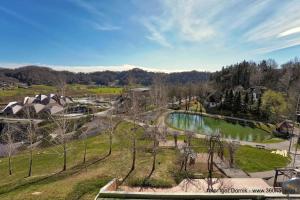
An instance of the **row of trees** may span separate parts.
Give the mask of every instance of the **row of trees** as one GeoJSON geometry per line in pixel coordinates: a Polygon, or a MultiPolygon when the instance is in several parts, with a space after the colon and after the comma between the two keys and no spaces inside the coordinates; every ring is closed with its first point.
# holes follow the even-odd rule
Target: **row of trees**
{"type": "MultiPolygon", "coordinates": [[[[224,93],[224,91],[233,89],[238,86],[242,86],[246,89],[256,86],[263,86],[278,93],[275,95],[277,96],[282,93],[287,104],[287,115],[293,114],[296,106],[298,96],[300,92],[300,62],[298,58],[297,58],[279,66],[274,60],[264,60],[258,63],[245,61],[232,65],[225,67],[223,67],[221,71],[217,72],[211,77],[212,85],[215,90],[220,91],[224,93]]],[[[288,116],[290,118],[294,116],[288,116]]],[[[271,111],[266,111],[269,113],[271,111]]]]}
{"type": "Polygon", "coordinates": [[[271,90],[268,90],[258,97],[258,99],[254,100],[253,96],[247,92],[243,94],[240,92],[233,92],[233,90],[229,90],[231,91],[226,91],[225,95],[219,107],[220,110],[226,110],[230,111],[235,114],[238,113],[249,113],[256,116],[257,119],[268,120],[274,122],[281,120],[283,116],[287,114],[287,103],[285,98],[282,93],[271,90]]]}
{"type": "Polygon", "coordinates": [[[94,83],[102,85],[118,84],[119,85],[128,85],[128,80],[130,76],[135,79],[136,84],[145,85],[149,86],[153,84],[156,76],[164,76],[165,82],[173,84],[176,83],[185,84],[189,82],[202,82],[208,80],[211,74],[212,73],[207,72],[203,72],[193,71],[189,72],[169,73],[171,74],[150,72],[140,69],[136,68],[131,70],[117,72],[113,71],[109,71],[86,73],[75,73],[67,71],[56,71],[49,68],[37,66],[28,66],[19,68],[15,69],[0,69],[0,77],[6,78],[6,79],[10,78],[14,81],[19,81],[23,83],[27,83],[28,85],[35,84],[56,85],[57,77],[63,76],[66,82],[68,83],[89,84],[94,83]]]}

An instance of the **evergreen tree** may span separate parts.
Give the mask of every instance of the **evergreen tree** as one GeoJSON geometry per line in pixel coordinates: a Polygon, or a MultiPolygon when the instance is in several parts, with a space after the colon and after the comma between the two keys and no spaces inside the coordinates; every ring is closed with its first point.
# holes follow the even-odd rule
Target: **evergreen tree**
{"type": "Polygon", "coordinates": [[[260,116],[261,112],[261,97],[258,98],[260,99],[258,99],[255,111],[258,116],[260,116]]]}
{"type": "Polygon", "coordinates": [[[247,92],[244,98],[244,104],[247,105],[248,105],[249,101],[249,96],[247,92]]]}
{"type": "Polygon", "coordinates": [[[233,110],[233,106],[234,96],[233,90],[230,90],[228,97],[228,108],[229,110],[233,110]]]}
{"type": "Polygon", "coordinates": [[[249,104],[248,106],[249,102],[249,97],[248,93],[246,93],[244,98],[244,102],[243,111],[246,113],[248,110],[249,104]]]}
{"type": "Polygon", "coordinates": [[[228,103],[227,105],[228,99],[228,90],[226,90],[224,100],[223,109],[228,109],[228,103]]]}
{"type": "Polygon", "coordinates": [[[241,111],[241,96],[240,92],[237,92],[236,94],[235,92],[233,106],[233,110],[235,113],[239,111],[241,111]]]}

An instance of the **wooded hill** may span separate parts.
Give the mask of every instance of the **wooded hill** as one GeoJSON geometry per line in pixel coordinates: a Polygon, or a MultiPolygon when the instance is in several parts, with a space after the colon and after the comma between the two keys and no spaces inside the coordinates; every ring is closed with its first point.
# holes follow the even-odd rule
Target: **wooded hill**
{"type": "Polygon", "coordinates": [[[145,71],[137,68],[126,71],[106,71],[87,73],[75,73],[67,71],[56,71],[49,68],[37,66],[27,66],[14,69],[0,68],[0,80],[5,79],[15,80],[22,83],[35,84],[56,85],[58,78],[62,78],[68,83],[90,84],[92,83],[100,85],[126,85],[130,82],[147,86],[152,84],[156,76],[160,76],[168,84],[181,86],[192,83],[195,84],[210,81],[210,85],[214,87],[214,89],[224,92],[229,89],[233,89],[238,86],[241,86],[245,89],[255,86],[262,86],[277,91],[283,92],[289,96],[289,94],[299,92],[300,82],[300,61],[296,58],[280,66],[273,60],[264,60],[258,63],[249,61],[244,61],[239,63],[224,67],[219,71],[212,73],[195,71],[171,73],[157,73],[145,71]]]}
{"type": "Polygon", "coordinates": [[[145,85],[151,85],[155,76],[158,75],[163,76],[168,83],[172,83],[185,84],[190,82],[197,83],[209,80],[211,73],[207,72],[201,72],[195,71],[175,73],[157,73],[145,71],[137,68],[131,70],[118,72],[112,71],[105,71],[89,73],[75,73],[67,71],[56,71],[52,69],[44,67],[36,66],[27,66],[14,69],[0,68],[0,77],[8,77],[16,79],[23,83],[33,84],[37,84],[56,85],[58,78],[63,78],[66,82],[70,84],[74,83],[85,84],[89,84],[93,83],[103,85],[109,85],[113,84],[122,85],[127,85],[131,81],[136,84],[145,85]]]}

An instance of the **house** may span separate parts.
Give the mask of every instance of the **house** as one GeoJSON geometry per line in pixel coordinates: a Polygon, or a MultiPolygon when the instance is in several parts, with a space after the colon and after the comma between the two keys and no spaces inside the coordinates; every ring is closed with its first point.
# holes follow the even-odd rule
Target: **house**
{"type": "Polygon", "coordinates": [[[141,109],[145,111],[147,110],[147,106],[150,105],[151,95],[151,89],[147,87],[141,87],[139,88],[133,88],[128,91],[128,93],[123,94],[118,97],[117,97],[116,101],[118,102],[116,108],[118,113],[124,113],[128,111],[128,110],[132,105],[132,99],[135,98],[140,106],[140,110],[141,109]]]}
{"type": "Polygon", "coordinates": [[[204,102],[204,105],[209,108],[214,108],[220,105],[222,101],[222,93],[218,91],[217,90],[216,92],[209,94],[204,102]]]}
{"type": "Polygon", "coordinates": [[[237,86],[233,89],[234,94],[235,93],[239,93],[237,92],[244,93],[244,91],[245,91],[243,86],[239,85],[237,86]]]}
{"type": "Polygon", "coordinates": [[[134,88],[130,89],[130,92],[139,93],[146,93],[150,92],[150,88],[146,87],[141,87],[139,88],[134,88]]]}
{"type": "Polygon", "coordinates": [[[286,121],[281,122],[276,125],[276,129],[272,131],[275,136],[286,138],[288,138],[292,135],[290,134],[293,134],[293,130],[294,126],[293,127],[293,122],[289,120],[284,120],[286,121]]]}
{"type": "Polygon", "coordinates": [[[7,104],[5,108],[1,111],[2,114],[7,115],[20,115],[24,114],[23,115],[27,112],[33,113],[33,115],[38,114],[42,112],[54,114],[58,113],[64,110],[64,107],[68,104],[74,103],[71,97],[61,96],[59,96],[55,94],[43,95],[44,94],[39,94],[37,95],[33,97],[26,96],[22,102],[20,102],[14,101],[7,104]]]}
{"type": "Polygon", "coordinates": [[[18,114],[21,111],[23,107],[22,104],[21,104],[16,101],[12,101],[14,102],[9,102],[6,106],[1,112],[1,113],[6,115],[11,114],[16,115],[14,114],[18,114]]]}
{"type": "Polygon", "coordinates": [[[261,98],[263,94],[267,89],[266,87],[262,86],[252,86],[254,87],[250,87],[247,91],[249,95],[250,99],[254,100],[253,101],[253,102],[257,102],[259,98],[260,99],[261,98]]]}

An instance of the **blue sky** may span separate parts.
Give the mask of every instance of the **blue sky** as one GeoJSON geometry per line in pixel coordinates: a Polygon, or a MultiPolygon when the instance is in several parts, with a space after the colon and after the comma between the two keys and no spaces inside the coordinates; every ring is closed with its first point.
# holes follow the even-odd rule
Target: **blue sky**
{"type": "Polygon", "coordinates": [[[0,67],[14,67],[27,64],[38,64],[52,67],[58,69],[65,69],[85,72],[105,69],[124,70],[137,66],[148,70],[177,71],[189,70],[210,71],[218,70],[223,66],[247,59],[256,61],[269,58],[275,59],[280,64],[300,55],[300,0],[294,0],[285,1],[279,0],[147,0],[7,0],[2,0],[0,4],[0,67]]]}

